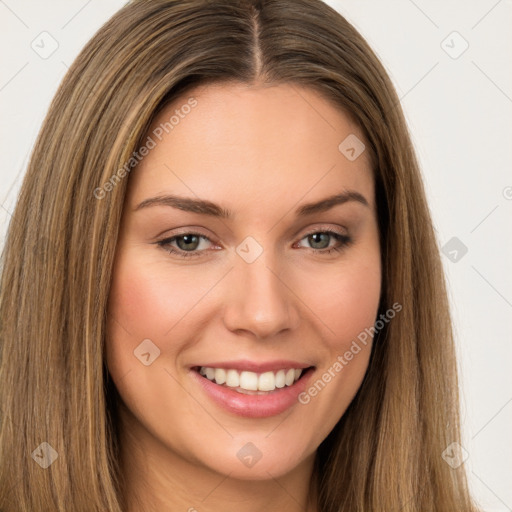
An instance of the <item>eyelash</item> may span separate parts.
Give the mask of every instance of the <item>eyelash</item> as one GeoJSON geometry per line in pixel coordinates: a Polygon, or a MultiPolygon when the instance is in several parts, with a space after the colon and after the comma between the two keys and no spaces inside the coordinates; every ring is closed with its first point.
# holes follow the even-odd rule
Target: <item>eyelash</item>
{"type": "MultiPolygon", "coordinates": [[[[319,249],[309,248],[313,251],[320,254],[325,255],[331,254],[335,252],[340,252],[347,247],[353,242],[352,238],[347,235],[344,235],[334,230],[326,228],[326,229],[312,231],[304,235],[300,240],[300,241],[314,234],[328,234],[337,239],[341,245],[327,249],[319,249]]],[[[196,232],[184,232],[184,233],[168,238],[156,242],[157,245],[167,252],[184,258],[201,256],[203,251],[184,251],[171,247],[170,243],[181,237],[188,235],[191,235],[211,241],[208,237],[196,232]]]]}

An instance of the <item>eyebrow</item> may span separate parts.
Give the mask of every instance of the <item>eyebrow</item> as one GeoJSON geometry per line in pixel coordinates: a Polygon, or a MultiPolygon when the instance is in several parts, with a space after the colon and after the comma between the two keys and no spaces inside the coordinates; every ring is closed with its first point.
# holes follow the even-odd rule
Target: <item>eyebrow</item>
{"type": "MultiPolygon", "coordinates": [[[[160,196],[149,198],[142,201],[133,211],[138,211],[145,208],[155,206],[167,206],[193,213],[226,219],[230,219],[234,217],[233,212],[210,201],[206,200],[189,198],[173,195],[160,195],[160,196]]],[[[336,206],[350,202],[357,202],[369,208],[369,203],[363,195],[356,191],[346,190],[341,193],[330,196],[319,201],[305,204],[295,210],[295,216],[302,217],[326,211],[336,206]]]]}

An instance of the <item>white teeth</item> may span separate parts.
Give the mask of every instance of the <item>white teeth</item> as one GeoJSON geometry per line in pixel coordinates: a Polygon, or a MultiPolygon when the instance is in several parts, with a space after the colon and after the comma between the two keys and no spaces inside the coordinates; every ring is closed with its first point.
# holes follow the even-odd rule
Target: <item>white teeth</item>
{"type": "Polygon", "coordinates": [[[225,370],[221,368],[216,368],[215,371],[214,378],[217,384],[224,384],[226,381],[226,372],[225,370]]]}
{"type": "Polygon", "coordinates": [[[269,392],[273,391],[277,388],[281,388],[293,385],[302,375],[303,369],[282,369],[275,372],[269,371],[259,374],[254,372],[246,371],[239,372],[234,369],[229,369],[206,367],[200,367],[199,373],[212,381],[214,381],[218,384],[233,388],[238,388],[239,392],[248,391],[256,391],[269,392]]]}
{"type": "Polygon", "coordinates": [[[231,387],[238,387],[240,384],[240,379],[237,370],[232,369],[228,370],[227,369],[226,380],[226,386],[231,387]]]}
{"type": "Polygon", "coordinates": [[[283,388],[285,385],[285,370],[279,370],[275,375],[275,387],[278,388],[283,388]]]}
{"type": "Polygon", "coordinates": [[[270,372],[261,373],[258,379],[258,389],[261,391],[273,391],[275,388],[275,376],[273,372],[269,371],[270,372]]]}
{"type": "Polygon", "coordinates": [[[242,371],[240,374],[239,386],[244,389],[254,391],[258,390],[258,376],[256,373],[247,371],[242,371]]]}
{"type": "Polygon", "coordinates": [[[289,369],[286,373],[285,380],[285,384],[288,386],[292,385],[294,381],[295,376],[295,372],[294,369],[289,369]]]}

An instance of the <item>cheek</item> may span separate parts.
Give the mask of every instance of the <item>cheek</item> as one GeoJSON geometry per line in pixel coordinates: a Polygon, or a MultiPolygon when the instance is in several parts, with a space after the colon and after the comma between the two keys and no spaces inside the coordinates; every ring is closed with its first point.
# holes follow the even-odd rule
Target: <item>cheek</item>
{"type": "Polygon", "coordinates": [[[145,261],[134,253],[133,257],[129,254],[118,262],[110,293],[109,304],[109,315],[123,328],[135,339],[154,338],[160,340],[165,339],[169,332],[193,307],[215,282],[213,278],[202,280],[188,272],[180,270],[171,272],[167,272],[164,266],[145,261]]]}
{"type": "Polygon", "coordinates": [[[177,397],[181,397],[180,386],[176,383],[173,362],[187,342],[186,329],[186,315],[201,296],[201,292],[180,272],[166,273],[132,251],[127,251],[117,260],[108,303],[106,354],[108,369],[123,401],[131,413],[150,430],[162,423],[163,414],[162,407],[172,401],[185,418],[194,405],[186,394],[180,401],[177,397]]]}
{"type": "Polygon", "coordinates": [[[348,258],[333,271],[333,267],[326,268],[323,274],[316,272],[315,283],[303,282],[303,288],[309,298],[307,304],[318,317],[318,327],[325,334],[321,351],[322,364],[317,370],[315,378],[299,399],[300,403],[315,416],[323,418],[323,422],[317,432],[315,442],[321,442],[342,416],[360,387],[368,366],[372,343],[372,331],[377,315],[381,289],[381,277],[380,254],[373,245],[352,258],[348,258]]]}
{"type": "Polygon", "coordinates": [[[117,260],[109,297],[107,321],[107,362],[109,370],[114,379],[119,381],[130,372],[136,372],[140,370],[141,362],[135,358],[139,346],[152,348],[151,344],[144,340],[150,340],[154,344],[152,358],[165,348],[161,346],[162,334],[172,329],[174,315],[179,314],[178,286],[167,286],[151,274],[150,267],[142,261],[137,261],[127,252],[117,260]]]}
{"type": "Polygon", "coordinates": [[[190,341],[190,319],[194,318],[194,325],[200,324],[191,312],[200,311],[199,304],[201,300],[219,279],[216,274],[207,276],[182,268],[169,272],[161,260],[156,262],[131,247],[120,253],[115,265],[115,271],[110,291],[108,307],[106,355],[108,368],[113,378],[121,389],[136,376],[138,384],[135,393],[141,394],[144,386],[152,387],[150,376],[154,376],[156,368],[171,367],[190,341]],[[143,366],[144,362],[137,358],[137,354],[146,354],[149,350],[151,361],[154,353],[159,355],[150,366],[143,366]],[[130,379],[123,379],[130,373],[130,379]]]}
{"type": "Polygon", "coordinates": [[[322,269],[316,268],[313,280],[310,273],[302,272],[301,298],[304,297],[304,302],[317,317],[321,324],[322,332],[326,333],[325,340],[332,350],[344,350],[363,331],[374,324],[377,315],[381,289],[381,278],[380,255],[376,247],[372,247],[370,251],[360,250],[338,264],[327,265],[322,269]]]}
{"type": "Polygon", "coordinates": [[[374,324],[377,313],[381,292],[380,271],[379,266],[371,266],[361,265],[340,277],[338,281],[333,281],[328,292],[330,298],[328,302],[331,329],[337,334],[336,339],[346,341],[355,337],[366,328],[374,324]]]}

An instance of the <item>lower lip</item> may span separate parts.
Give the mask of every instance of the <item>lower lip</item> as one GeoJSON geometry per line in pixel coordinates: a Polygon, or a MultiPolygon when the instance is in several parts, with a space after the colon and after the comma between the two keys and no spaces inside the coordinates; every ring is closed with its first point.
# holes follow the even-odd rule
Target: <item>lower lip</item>
{"type": "Polygon", "coordinates": [[[230,412],[240,416],[255,418],[261,418],[274,416],[282,413],[298,403],[298,395],[305,390],[315,368],[310,368],[291,386],[286,386],[268,394],[260,395],[249,395],[237,392],[228,387],[219,385],[202,376],[195,370],[191,370],[192,377],[196,379],[199,384],[206,393],[217,405],[230,412]]]}

